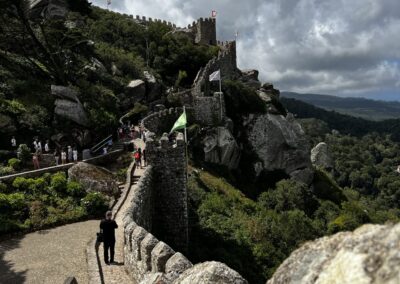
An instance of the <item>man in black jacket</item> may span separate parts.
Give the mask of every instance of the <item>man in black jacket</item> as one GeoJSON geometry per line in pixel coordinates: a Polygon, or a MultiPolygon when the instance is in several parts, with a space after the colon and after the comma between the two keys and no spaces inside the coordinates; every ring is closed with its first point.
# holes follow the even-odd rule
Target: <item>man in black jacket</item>
{"type": "Polygon", "coordinates": [[[100,224],[100,228],[103,233],[103,238],[104,256],[104,260],[107,265],[111,263],[114,263],[114,259],[115,237],[115,229],[119,227],[118,226],[114,220],[112,220],[112,212],[107,210],[106,215],[106,219],[103,219],[100,224]],[[109,262],[108,254],[108,250],[110,250],[110,260],[109,262]]]}

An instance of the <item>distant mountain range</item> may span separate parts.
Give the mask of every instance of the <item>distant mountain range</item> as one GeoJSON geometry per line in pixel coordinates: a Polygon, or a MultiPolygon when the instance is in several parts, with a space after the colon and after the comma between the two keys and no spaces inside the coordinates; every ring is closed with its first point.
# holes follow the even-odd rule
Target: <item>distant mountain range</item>
{"type": "Polygon", "coordinates": [[[280,100],[284,107],[290,112],[294,114],[297,118],[302,119],[315,118],[324,121],[330,129],[338,130],[340,133],[360,137],[368,134],[374,132],[382,134],[387,134],[391,135],[392,139],[397,142],[400,142],[400,119],[391,119],[379,121],[374,121],[339,113],[336,111],[329,111],[315,106],[302,101],[291,98],[283,97],[280,100]]]}
{"type": "Polygon", "coordinates": [[[400,118],[400,102],[394,101],[391,102],[374,100],[362,98],[348,97],[341,97],[328,95],[312,94],[303,94],[291,92],[281,92],[282,97],[291,98],[302,101],[327,110],[333,110],[340,113],[371,120],[376,120],[376,121],[388,119],[400,118]]]}

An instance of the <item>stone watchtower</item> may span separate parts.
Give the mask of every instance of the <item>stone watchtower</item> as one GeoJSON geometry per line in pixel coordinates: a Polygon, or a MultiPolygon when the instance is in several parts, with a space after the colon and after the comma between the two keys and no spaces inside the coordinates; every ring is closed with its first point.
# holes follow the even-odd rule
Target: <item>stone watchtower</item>
{"type": "Polygon", "coordinates": [[[167,134],[164,134],[159,143],[150,139],[146,143],[146,151],[149,163],[153,168],[153,217],[152,232],[155,236],[171,246],[175,250],[183,252],[187,252],[188,248],[188,234],[189,230],[188,225],[188,208],[186,180],[187,171],[186,167],[185,146],[183,135],[179,134],[176,140],[176,145],[170,142],[167,134]]]}
{"type": "Polygon", "coordinates": [[[216,19],[214,18],[201,18],[192,26],[194,26],[196,30],[195,37],[195,43],[199,44],[212,45],[217,45],[216,28],[216,19]]]}

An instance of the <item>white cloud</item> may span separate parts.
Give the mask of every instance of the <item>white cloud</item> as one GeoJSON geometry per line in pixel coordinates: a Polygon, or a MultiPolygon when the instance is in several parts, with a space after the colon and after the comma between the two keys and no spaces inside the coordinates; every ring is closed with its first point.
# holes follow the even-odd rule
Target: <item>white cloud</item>
{"type": "MultiPolygon", "coordinates": [[[[400,35],[400,1],[396,0],[251,0],[244,1],[228,0],[113,0],[112,9],[128,13],[163,19],[174,22],[180,26],[185,26],[197,18],[210,16],[212,10],[218,10],[218,37],[222,40],[233,39],[235,32],[239,30],[238,53],[238,63],[240,68],[250,68],[259,69],[261,80],[273,82],[279,89],[292,91],[354,95],[377,92],[400,94],[399,80],[400,76],[400,35]]],[[[105,1],[94,0],[95,5],[105,1]]]]}

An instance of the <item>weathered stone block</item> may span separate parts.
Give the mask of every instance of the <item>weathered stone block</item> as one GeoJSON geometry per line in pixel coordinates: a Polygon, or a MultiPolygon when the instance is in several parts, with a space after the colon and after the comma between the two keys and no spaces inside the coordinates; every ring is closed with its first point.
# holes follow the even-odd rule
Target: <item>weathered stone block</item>
{"type": "Polygon", "coordinates": [[[139,226],[133,231],[132,236],[131,249],[133,257],[135,260],[140,261],[141,259],[141,255],[140,251],[141,244],[147,233],[147,231],[141,227],[139,226]]]}
{"type": "Polygon", "coordinates": [[[152,272],[165,272],[165,266],[168,260],[175,252],[168,245],[163,242],[159,242],[153,250],[152,249],[151,256],[152,272]]]}
{"type": "Polygon", "coordinates": [[[144,239],[141,245],[141,251],[142,263],[146,271],[150,271],[151,269],[151,253],[154,248],[159,242],[152,234],[148,233],[146,237],[144,239]]]}

